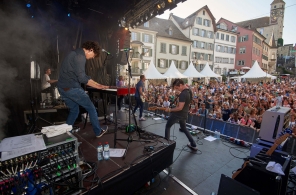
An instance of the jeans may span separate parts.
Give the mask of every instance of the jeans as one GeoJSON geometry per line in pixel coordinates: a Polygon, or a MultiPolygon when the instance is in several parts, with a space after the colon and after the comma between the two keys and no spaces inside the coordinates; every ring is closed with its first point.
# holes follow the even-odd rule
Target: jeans
{"type": "Polygon", "coordinates": [[[191,145],[191,146],[196,147],[196,144],[192,137],[190,133],[186,128],[186,118],[178,117],[177,115],[171,114],[171,115],[168,120],[166,124],[165,131],[165,137],[168,141],[170,137],[170,129],[172,125],[173,125],[179,121],[182,133],[183,132],[184,132],[189,141],[191,145]]]}
{"type": "Polygon", "coordinates": [[[135,97],[136,103],[136,105],[133,112],[134,114],[135,112],[139,106],[140,109],[140,113],[139,117],[141,118],[142,117],[143,109],[143,103],[140,97],[135,97]]]}
{"type": "Polygon", "coordinates": [[[62,98],[67,106],[70,110],[66,123],[69,125],[73,125],[77,118],[79,114],[79,105],[85,108],[89,115],[91,124],[92,124],[93,130],[96,136],[100,135],[101,133],[101,129],[100,125],[98,121],[98,117],[97,112],[94,105],[91,101],[89,97],[82,88],[70,88],[70,89],[66,91],[62,88],[58,88],[58,90],[62,98]]]}
{"type": "Polygon", "coordinates": [[[121,110],[122,105],[124,97],[125,96],[119,96],[117,102],[118,110],[121,110]]]}

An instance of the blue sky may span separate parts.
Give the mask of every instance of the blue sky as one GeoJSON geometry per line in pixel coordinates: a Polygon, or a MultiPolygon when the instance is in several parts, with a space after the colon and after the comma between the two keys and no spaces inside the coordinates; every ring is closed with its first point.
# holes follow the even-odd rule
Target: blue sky
{"type": "MultiPolygon", "coordinates": [[[[270,5],[273,0],[210,0],[189,0],[178,4],[177,7],[172,10],[168,10],[163,14],[157,17],[161,18],[168,19],[170,12],[177,16],[184,18],[188,16],[192,13],[204,6],[207,5],[216,19],[216,22],[222,17],[229,20],[234,22],[238,22],[252,19],[267,16],[269,16],[270,10],[270,5]]],[[[284,23],[284,29],[283,34],[284,44],[296,44],[296,27],[295,23],[296,13],[296,0],[284,0],[286,4],[284,23]]]]}

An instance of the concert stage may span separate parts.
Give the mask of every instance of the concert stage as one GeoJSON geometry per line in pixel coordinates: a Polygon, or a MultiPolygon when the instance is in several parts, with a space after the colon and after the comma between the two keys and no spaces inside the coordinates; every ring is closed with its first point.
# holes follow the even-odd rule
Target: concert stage
{"type": "MultiPolygon", "coordinates": [[[[172,141],[168,145],[168,141],[157,135],[150,133],[141,133],[141,136],[146,137],[142,140],[152,140],[148,143],[142,142],[135,142],[137,141],[130,142],[128,150],[125,158],[119,157],[112,157],[107,161],[97,161],[97,153],[96,149],[98,142],[103,142],[101,143],[109,142],[110,148],[114,147],[114,133],[113,125],[109,125],[110,131],[100,138],[96,138],[92,130],[91,124],[89,122],[85,128],[74,134],[75,137],[77,137],[79,142],[81,142],[80,151],[86,162],[96,162],[98,166],[97,173],[102,182],[99,183],[90,190],[89,194],[124,194],[133,194],[142,187],[149,181],[158,175],[158,173],[171,165],[173,161],[173,156],[176,143],[172,141]],[[143,149],[146,146],[153,146],[154,150],[149,152],[143,149]]],[[[117,139],[128,139],[128,134],[118,130],[117,135],[117,139]]],[[[117,141],[116,146],[118,148],[126,148],[127,141],[117,141]]],[[[138,139],[137,131],[130,134],[134,139],[138,139]]],[[[89,189],[90,183],[85,182],[84,187],[89,189]]],[[[83,128],[82,123],[79,127],[83,128]]]]}

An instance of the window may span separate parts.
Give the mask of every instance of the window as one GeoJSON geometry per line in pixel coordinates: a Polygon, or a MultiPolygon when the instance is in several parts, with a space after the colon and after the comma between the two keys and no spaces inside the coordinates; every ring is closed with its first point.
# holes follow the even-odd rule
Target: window
{"type": "Polygon", "coordinates": [[[203,9],[203,15],[205,15],[205,11],[203,9]]]}
{"type": "Polygon", "coordinates": [[[220,25],[220,29],[228,30],[226,29],[228,29],[226,24],[225,23],[221,23],[220,25]]]}
{"type": "Polygon", "coordinates": [[[231,42],[234,42],[235,44],[236,38],[235,36],[231,36],[231,42]]]}
{"type": "Polygon", "coordinates": [[[150,63],[150,61],[143,61],[142,66],[142,70],[147,70],[148,67],[150,63]]]}
{"type": "Polygon", "coordinates": [[[224,40],[224,34],[221,33],[221,40],[224,40]]]}
{"type": "Polygon", "coordinates": [[[213,55],[212,54],[208,54],[208,59],[209,61],[213,61],[213,55]]]}
{"type": "Polygon", "coordinates": [[[145,57],[151,57],[152,55],[152,49],[148,48],[144,48],[142,49],[142,53],[143,53],[145,57]]]}
{"type": "Polygon", "coordinates": [[[204,19],[204,21],[203,25],[209,27],[210,27],[210,20],[204,19]]]}
{"type": "Polygon", "coordinates": [[[231,47],[228,47],[228,49],[227,53],[232,53],[231,47]]]}
{"type": "Polygon", "coordinates": [[[216,46],[216,51],[220,52],[221,48],[221,46],[219,45],[216,46]]]}
{"type": "Polygon", "coordinates": [[[230,58],[230,64],[233,64],[234,62],[234,58],[230,58]]]}
{"type": "Polygon", "coordinates": [[[206,31],[204,30],[201,31],[201,36],[204,37],[205,37],[206,33],[206,31]]]}
{"type": "Polygon", "coordinates": [[[257,36],[253,36],[253,42],[254,42],[260,45],[262,44],[262,42],[257,36]]]}
{"type": "Polygon", "coordinates": [[[198,41],[193,41],[193,48],[198,48],[198,41]]]}
{"type": "Polygon", "coordinates": [[[175,45],[170,45],[170,53],[175,55],[179,54],[179,46],[175,45]]]}
{"type": "Polygon", "coordinates": [[[131,40],[133,41],[138,40],[139,41],[140,40],[139,33],[133,32],[131,34],[131,40]]]}
{"type": "Polygon", "coordinates": [[[211,50],[213,50],[213,44],[211,43],[208,44],[208,49],[211,50]]]}
{"type": "Polygon", "coordinates": [[[173,31],[171,27],[169,29],[169,35],[173,35],[173,31]]]}
{"type": "Polygon", "coordinates": [[[132,62],[131,68],[131,72],[134,73],[139,73],[139,69],[138,62],[132,62]]]}
{"type": "Polygon", "coordinates": [[[187,54],[187,47],[186,46],[182,46],[182,54],[180,55],[186,56],[187,54]]]}
{"type": "Polygon", "coordinates": [[[144,23],[144,27],[149,27],[149,21],[148,21],[144,23]]]}
{"type": "Polygon", "coordinates": [[[226,46],[224,46],[224,53],[228,53],[228,47],[226,46]]]}
{"type": "Polygon", "coordinates": [[[224,63],[229,63],[229,58],[223,58],[222,61],[224,63]]]}
{"type": "Polygon", "coordinates": [[[166,53],[166,43],[161,43],[161,47],[160,45],[161,49],[160,47],[160,53],[166,53]]]}
{"type": "Polygon", "coordinates": [[[180,69],[184,70],[187,69],[188,65],[188,62],[186,61],[181,61],[180,63],[180,67],[179,65],[180,69]]]}
{"type": "Polygon", "coordinates": [[[219,33],[217,31],[216,35],[216,39],[219,39],[219,33]]]}
{"type": "Polygon", "coordinates": [[[143,40],[141,41],[148,43],[152,43],[152,36],[147,34],[143,34],[143,40]]]}
{"type": "Polygon", "coordinates": [[[230,53],[235,54],[236,53],[236,49],[234,48],[232,48],[232,52],[230,53]]]}
{"type": "Polygon", "coordinates": [[[199,33],[199,29],[197,28],[193,28],[193,33],[192,34],[197,36],[199,33]]]}
{"type": "Polygon", "coordinates": [[[222,58],[220,57],[215,57],[215,62],[217,63],[221,63],[222,62],[222,58]]]}
{"type": "Polygon", "coordinates": [[[229,35],[226,35],[226,39],[224,40],[229,41],[229,35]]]}
{"type": "Polygon", "coordinates": [[[168,67],[167,62],[167,60],[165,59],[158,59],[158,67],[161,68],[167,68],[168,67]]]}
{"type": "Polygon", "coordinates": [[[246,53],[246,48],[244,47],[239,49],[239,53],[242,54],[246,53]]]}
{"type": "Polygon", "coordinates": [[[227,75],[227,68],[223,68],[223,74],[226,75],[227,75]]]}
{"type": "Polygon", "coordinates": [[[237,64],[238,65],[242,66],[245,65],[245,61],[243,60],[239,60],[237,64]]]}
{"type": "Polygon", "coordinates": [[[246,36],[241,36],[240,38],[240,42],[243,42],[248,41],[248,35],[244,35],[246,36]]]}
{"type": "Polygon", "coordinates": [[[201,42],[201,48],[204,49],[205,47],[205,42],[201,42]]]}
{"type": "Polygon", "coordinates": [[[214,73],[219,74],[221,74],[221,68],[215,68],[214,71],[214,73]]]}
{"type": "Polygon", "coordinates": [[[202,25],[202,18],[201,17],[197,17],[196,23],[200,25],[202,25]]]}

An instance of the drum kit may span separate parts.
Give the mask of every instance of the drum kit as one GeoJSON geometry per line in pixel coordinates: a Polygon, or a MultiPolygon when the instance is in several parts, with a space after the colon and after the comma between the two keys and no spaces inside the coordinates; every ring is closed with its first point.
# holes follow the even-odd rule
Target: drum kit
{"type": "Polygon", "coordinates": [[[41,93],[41,106],[56,106],[63,105],[64,103],[60,95],[57,87],[55,86],[53,86],[48,88],[41,93]]]}

